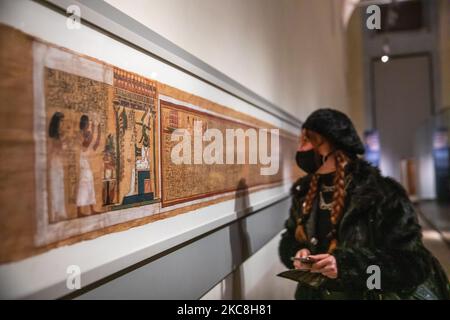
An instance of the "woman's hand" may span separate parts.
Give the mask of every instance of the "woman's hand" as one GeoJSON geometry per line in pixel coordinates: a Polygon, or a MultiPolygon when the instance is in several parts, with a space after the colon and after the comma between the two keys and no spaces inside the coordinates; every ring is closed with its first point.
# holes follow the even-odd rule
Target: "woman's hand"
{"type": "MultiPolygon", "coordinates": [[[[294,260],[294,265],[295,269],[308,270],[310,270],[311,266],[311,265],[304,264],[299,261],[300,260],[294,260]]],[[[298,251],[295,256],[297,258],[302,258],[306,257],[310,255],[310,251],[307,249],[305,248],[298,251]]]]}
{"type": "Polygon", "coordinates": [[[336,260],[334,256],[329,254],[320,254],[316,255],[311,255],[311,258],[315,259],[316,261],[312,266],[310,271],[313,272],[317,273],[321,273],[325,276],[332,279],[336,279],[338,275],[338,272],[336,260]]]}

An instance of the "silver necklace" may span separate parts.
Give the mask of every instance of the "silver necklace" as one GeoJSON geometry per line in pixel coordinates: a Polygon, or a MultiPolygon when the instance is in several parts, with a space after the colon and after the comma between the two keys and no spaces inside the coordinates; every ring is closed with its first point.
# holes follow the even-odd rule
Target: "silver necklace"
{"type": "MultiPolygon", "coordinates": [[[[335,188],[335,186],[330,186],[322,185],[319,194],[319,206],[321,210],[327,210],[331,211],[333,206],[334,201],[329,202],[331,203],[326,203],[323,196],[323,192],[334,192],[335,188]]],[[[346,182],[345,184],[344,191],[348,189],[347,188],[351,180],[350,176],[349,174],[346,178],[346,182]]]]}
{"type": "Polygon", "coordinates": [[[329,202],[331,203],[326,203],[323,197],[322,191],[320,191],[319,194],[320,199],[319,206],[321,210],[327,210],[331,211],[334,201],[329,202]]]}
{"type": "Polygon", "coordinates": [[[333,192],[335,190],[335,186],[333,184],[332,186],[322,185],[321,187],[321,191],[324,192],[333,192]]]}

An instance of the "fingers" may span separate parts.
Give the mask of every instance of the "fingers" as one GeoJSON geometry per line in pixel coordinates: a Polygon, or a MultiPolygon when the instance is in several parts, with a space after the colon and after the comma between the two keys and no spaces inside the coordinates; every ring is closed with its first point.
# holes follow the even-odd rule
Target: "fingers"
{"type": "MultiPolygon", "coordinates": [[[[293,264],[295,269],[300,269],[301,267],[301,262],[297,260],[294,260],[293,264]]],[[[300,258],[301,252],[301,250],[300,250],[296,253],[295,258],[300,258]]]]}
{"type": "Polygon", "coordinates": [[[309,256],[316,261],[313,265],[308,265],[302,264],[299,260],[294,261],[294,267],[297,269],[308,271],[315,273],[320,273],[329,278],[333,279],[337,278],[337,274],[338,272],[335,257],[329,254],[325,254],[309,255],[310,251],[306,249],[302,249],[297,252],[296,257],[304,257],[309,256]]]}
{"type": "Polygon", "coordinates": [[[334,257],[330,255],[328,257],[317,262],[312,265],[311,272],[315,272],[319,273],[328,272],[334,270],[336,270],[336,262],[334,257]]]}
{"type": "MultiPolygon", "coordinates": [[[[311,265],[307,264],[304,264],[297,260],[295,260],[293,264],[294,268],[297,269],[308,271],[311,269],[311,265]]],[[[310,255],[310,251],[307,249],[305,248],[300,250],[295,254],[296,259],[297,258],[302,258],[306,257],[310,255]]]]}
{"type": "Polygon", "coordinates": [[[309,250],[305,249],[307,250],[300,250],[300,256],[301,258],[305,258],[305,257],[309,256],[310,253],[309,250]]]}
{"type": "Polygon", "coordinates": [[[306,257],[311,254],[310,253],[308,249],[302,249],[298,251],[297,252],[295,256],[297,258],[301,258],[306,257]]]}
{"type": "Polygon", "coordinates": [[[322,260],[328,257],[330,257],[330,254],[319,254],[315,255],[310,255],[310,257],[316,260],[322,260]]]}
{"type": "MultiPolygon", "coordinates": [[[[294,267],[297,269],[308,271],[312,268],[310,267],[312,266],[304,264],[297,260],[294,263],[294,267]]],[[[306,257],[310,255],[310,252],[307,248],[299,250],[296,254],[297,259],[298,258],[302,258],[306,257]]]]}
{"type": "MultiPolygon", "coordinates": [[[[332,263],[333,262],[333,258],[329,255],[326,256],[328,257],[323,258],[320,260],[316,262],[312,265],[312,269],[314,270],[318,270],[332,263]]],[[[313,257],[312,255],[311,257],[313,257]]]]}
{"type": "Polygon", "coordinates": [[[328,258],[326,258],[314,263],[312,266],[313,269],[317,270],[322,268],[328,265],[329,264],[331,264],[331,260],[328,258]]]}
{"type": "Polygon", "coordinates": [[[302,257],[310,255],[310,251],[309,250],[305,248],[306,249],[302,249],[297,252],[297,256],[302,257]]]}

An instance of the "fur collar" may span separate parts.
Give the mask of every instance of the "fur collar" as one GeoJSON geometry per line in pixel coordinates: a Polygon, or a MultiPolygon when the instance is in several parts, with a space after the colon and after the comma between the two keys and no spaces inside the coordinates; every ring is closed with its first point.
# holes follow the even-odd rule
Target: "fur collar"
{"type": "Polygon", "coordinates": [[[339,224],[339,230],[342,231],[352,220],[361,215],[365,215],[365,218],[371,220],[375,217],[369,213],[373,212],[381,204],[384,198],[383,178],[379,169],[373,166],[363,159],[356,159],[349,164],[346,168],[347,174],[351,174],[351,181],[348,187],[345,203],[344,213],[339,224]]]}

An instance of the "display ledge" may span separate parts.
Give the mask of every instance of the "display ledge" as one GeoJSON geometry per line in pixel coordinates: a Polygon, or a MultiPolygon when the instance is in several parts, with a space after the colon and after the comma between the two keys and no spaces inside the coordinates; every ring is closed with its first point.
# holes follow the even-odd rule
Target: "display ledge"
{"type": "Polygon", "coordinates": [[[110,234],[94,239],[54,249],[40,255],[0,266],[0,299],[55,299],[74,292],[67,287],[68,274],[66,269],[73,264],[81,269],[81,288],[104,278],[192,239],[221,227],[243,216],[243,212],[251,208],[252,213],[257,211],[289,196],[289,186],[285,184],[278,187],[250,193],[249,198],[249,208],[236,211],[234,199],[226,201],[173,217],[161,220],[120,232],[110,234]]]}

